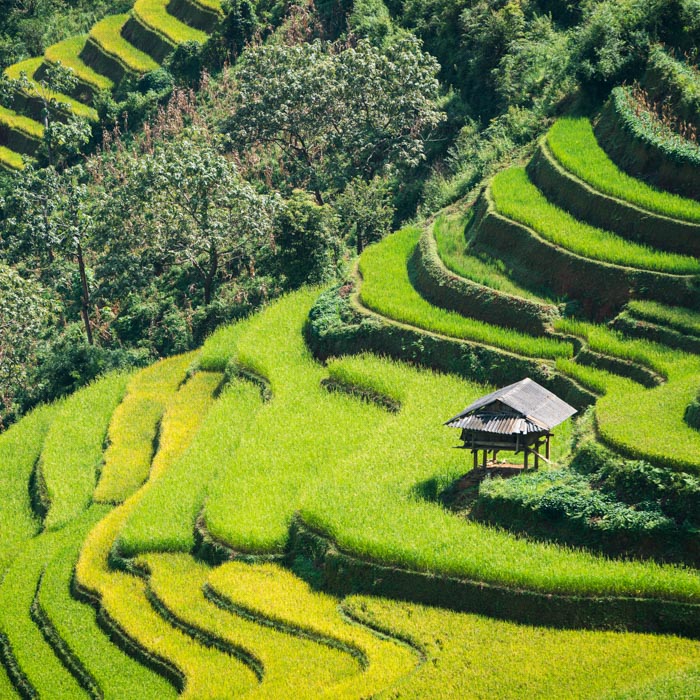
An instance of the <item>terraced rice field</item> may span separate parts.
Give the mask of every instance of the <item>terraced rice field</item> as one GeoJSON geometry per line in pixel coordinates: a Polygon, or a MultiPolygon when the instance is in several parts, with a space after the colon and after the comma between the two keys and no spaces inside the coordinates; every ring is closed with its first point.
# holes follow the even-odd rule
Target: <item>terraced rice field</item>
{"type": "Polygon", "coordinates": [[[18,170],[24,168],[24,159],[35,156],[43,137],[43,124],[36,120],[41,118],[42,100],[52,101],[65,116],[72,114],[92,122],[97,122],[97,113],[90,102],[99,91],[112,91],[125,76],[137,76],[157,69],[165,56],[179,44],[186,41],[206,42],[208,33],[187,23],[203,11],[208,13],[216,20],[222,12],[219,0],[198,1],[188,0],[173,4],[172,11],[183,15],[179,17],[171,13],[170,3],[165,0],[138,0],[129,13],[105,17],[94,25],[88,35],[72,37],[47,48],[44,55],[13,64],[5,71],[9,78],[18,79],[24,74],[28,84],[14,105],[16,109],[0,108],[0,168],[18,170]],[[73,71],[79,85],[72,95],[56,94],[40,85],[40,73],[47,66],[59,65],[73,71]]]}
{"type": "MultiPolygon", "coordinates": [[[[600,557],[589,552],[529,540],[455,516],[428,495],[446,489],[472,465],[443,421],[494,387],[454,375],[364,352],[317,361],[304,335],[309,314],[322,289],[301,289],[236,325],[220,328],[196,353],[170,358],[134,374],[110,374],[55,405],[39,408],[0,436],[0,661],[0,697],[249,697],[648,698],[696,696],[700,672],[700,578],[693,568],[600,557]],[[645,629],[646,633],[587,628],[645,629]]],[[[685,407],[697,396],[700,356],[690,350],[629,335],[576,316],[563,304],[531,335],[456,312],[424,297],[415,283],[421,229],[411,225],[364,251],[353,279],[357,293],[343,302],[362,321],[345,323],[346,340],[370,322],[376,333],[397,328],[428,338],[484,349],[505,364],[525,359],[546,378],[566,378],[594,393],[597,439],[621,452],[674,470],[700,472],[700,433],[684,422],[685,407]]],[[[522,222],[561,249],[596,263],[689,276],[700,275],[697,258],[637,244],[556,207],[530,180],[524,168],[497,174],[490,191],[503,222],[522,222]]],[[[139,0],[133,14],[104,19],[85,37],[50,48],[43,60],[68,64],[91,89],[109,89],[114,81],[99,70],[142,72],[158,64],[120,33],[134,22],[172,43],[201,34],[170,14],[163,0],[139,0]]],[[[673,219],[693,222],[695,203],[658,193],[615,170],[584,120],[564,120],[551,131],[547,141],[560,166],[596,190],[673,219]]],[[[479,220],[444,216],[431,229],[440,259],[452,275],[534,307],[569,301],[515,281],[513,263],[473,252],[479,220]]],[[[700,337],[700,317],[696,310],[662,304],[650,289],[646,299],[631,298],[625,314],[688,336],[700,337]]],[[[39,133],[16,114],[4,110],[0,123],[39,133]]],[[[567,429],[559,432],[558,469],[569,449],[567,429]]],[[[13,151],[0,151],[15,166],[13,151]]]]}

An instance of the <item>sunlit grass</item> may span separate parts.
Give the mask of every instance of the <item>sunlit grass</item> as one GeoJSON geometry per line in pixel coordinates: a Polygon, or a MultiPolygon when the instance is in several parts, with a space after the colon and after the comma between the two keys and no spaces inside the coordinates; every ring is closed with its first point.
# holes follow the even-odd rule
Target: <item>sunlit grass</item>
{"type": "Polygon", "coordinates": [[[96,381],[67,398],[57,413],[46,437],[39,466],[40,471],[45,483],[50,506],[44,523],[47,528],[59,528],[80,514],[90,503],[102,462],[104,441],[111,416],[123,397],[129,376],[121,373],[113,373],[96,381]]]}
{"type": "Polygon", "coordinates": [[[39,523],[32,510],[30,502],[30,480],[32,472],[41,452],[47,431],[60,405],[39,407],[0,435],[0,467],[2,474],[0,481],[0,555],[0,580],[14,553],[39,530],[39,523]]]}
{"type": "Polygon", "coordinates": [[[410,674],[419,662],[419,657],[408,648],[390,640],[379,638],[366,629],[351,623],[340,614],[337,599],[322,593],[312,591],[309,585],[287,570],[271,563],[252,566],[233,562],[222,565],[211,573],[209,581],[211,587],[235,606],[253,615],[285,627],[304,632],[311,636],[334,641],[346,649],[356,649],[364,661],[364,669],[355,662],[354,673],[343,679],[333,678],[320,695],[331,698],[372,697],[379,691],[392,685],[400,678],[410,674]]]}
{"type": "Polygon", "coordinates": [[[0,125],[13,129],[25,134],[29,137],[39,141],[43,138],[44,130],[43,126],[39,122],[24,116],[22,116],[4,107],[0,106],[0,125]]]}
{"type": "Polygon", "coordinates": [[[89,35],[104,52],[120,61],[130,72],[141,74],[155,70],[160,66],[150,56],[138,49],[121,36],[121,30],[129,18],[127,14],[109,16],[94,25],[90,31],[89,35]]]}
{"type": "Polygon", "coordinates": [[[567,170],[599,191],[626,201],[648,210],[670,217],[689,221],[700,222],[700,202],[695,201],[655,189],[644,182],[628,175],[617,167],[597,142],[590,121],[585,118],[562,118],[555,123],[547,134],[547,144],[556,160],[567,170]]]}
{"type": "Polygon", "coordinates": [[[88,35],[75,36],[47,47],[44,53],[44,58],[50,63],[55,64],[60,63],[65,67],[73,70],[77,78],[82,82],[87,84],[96,90],[113,90],[114,84],[112,80],[89,67],[79,56],[86,43],[88,35]]]}
{"type": "Polygon", "coordinates": [[[458,215],[448,216],[442,215],[435,220],[432,231],[436,241],[439,256],[447,268],[456,274],[477,283],[496,290],[542,303],[549,304],[551,300],[536,295],[515,283],[504,270],[500,269],[498,261],[492,260],[484,260],[469,253],[465,236],[465,227],[471,217],[458,215]]]}
{"type": "Polygon", "coordinates": [[[649,247],[634,243],[614,234],[581,222],[566,212],[550,203],[541,192],[532,184],[523,168],[514,167],[496,174],[491,184],[491,192],[496,209],[502,215],[531,228],[548,241],[579,255],[596,260],[640,269],[677,274],[700,274],[700,261],[694,257],[657,251],[649,247]]]}
{"type": "Polygon", "coordinates": [[[105,454],[104,462],[94,496],[96,501],[116,503],[121,502],[139,488],[148,479],[160,420],[166,407],[185,378],[185,373],[192,359],[192,353],[162,361],[141,371],[130,380],[124,399],[115,411],[108,429],[108,447],[105,454]]]}
{"type": "Polygon", "coordinates": [[[486,344],[528,357],[551,358],[571,356],[574,352],[571,344],[550,338],[536,337],[508,329],[498,327],[434,306],[420,296],[411,284],[407,266],[421,233],[415,227],[407,227],[365,250],[360,260],[360,269],[363,279],[360,293],[362,302],[370,309],[391,319],[455,338],[486,344]]]}
{"type": "Polygon", "coordinates": [[[134,15],[145,25],[163,36],[174,45],[189,41],[204,43],[208,36],[205,32],[189,26],[167,12],[168,0],[136,0],[133,9],[134,15]]]}
{"type": "Polygon", "coordinates": [[[93,122],[99,120],[96,110],[69,96],[42,87],[33,77],[44,61],[43,56],[26,60],[9,66],[4,72],[7,77],[14,80],[19,80],[23,74],[30,84],[25,94],[30,97],[41,97],[47,101],[52,100],[66,106],[68,110],[77,116],[93,122]]]}
{"type": "Polygon", "coordinates": [[[700,337],[700,312],[686,308],[667,306],[652,301],[638,300],[633,300],[627,303],[627,310],[635,317],[650,322],[667,326],[682,333],[700,337]]]}
{"type": "MultiPolygon", "coordinates": [[[[441,697],[516,700],[527,698],[546,700],[598,700],[653,681],[657,678],[675,672],[679,677],[700,665],[700,648],[695,641],[668,636],[611,632],[561,630],[516,624],[470,614],[463,614],[412,604],[359,596],[345,599],[342,606],[361,621],[409,640],[425,652],[426,662],[392,688],[391,697],[423,699],[434,696],[437,688],[441,697]]],[[[659,694],[639,697],[689,698],[693,695],[659,694]]],[[[692,693],[693,685],[684,686],[692,693]]]]}
{"type": "Polygon", "coordinates": [[[0,146],[0,166],[14,170],[22,170],[24,167],[24,162],[22,155],[4,146],[0,146]]]}

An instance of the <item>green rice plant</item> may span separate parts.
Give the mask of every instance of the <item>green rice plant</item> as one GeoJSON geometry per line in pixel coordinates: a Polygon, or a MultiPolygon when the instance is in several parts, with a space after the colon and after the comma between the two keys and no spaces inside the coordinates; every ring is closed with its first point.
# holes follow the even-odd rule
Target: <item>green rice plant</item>
{"type": "Polygon", "coordinates": [[[556,121],[547,134],[547,144],[554,158],[567,170],[594,188],[605,194],[618,198],[645,209],[670,217],[693,222],[700,221],[700,202],[659,190],[625,173],[617,167],[597,142],[590,120],[583,118],[563,118],[556,121]]]}
{"type": "Polygon", "coordinates": [[[208,38],[206,32],[193,28],[177,19],[167,11],[168,0],[136,0],[133,9],[134,16],[146,26],[162,36],[168,41],[175,45],[188,41],[195,41],[203,44],[208,38]]]}
{"type": "Polygon", "coordinates": [[[228,363],[230,359],[235,353],[237,340],[245,324],[238,323],[230,325],[222,326],[208,337],[200,351],[198,362],[198,367],[204,371],[215,372],[224,372],[227,368],[228,363]]]}
{"type": "Polygon", "coordinates": [[[193,4],[215,13],[219,15],[223,14],[222,4],[221,0],[188,0],[193,4]]]}
{"type": "Polygon", "coordinates": [[[46,564],[69,543],[81,541],[86,532],[105,511],[104,507],[93,507],[58,532],[45,532],[27,543],[8,571],[0,587],[0,631],[7,639],[12,650],[13,662],[29,684],[40,696],[71,699],[89,697],[58,658],[33,619],[32,609],[37,589],[46,564]]]}
{"type": "Polygon", "coordinates": [[[362,303],[370,309],[393,320],[452,337],[481,343],[529,357],[546,358],[566,357],[573,355],[573,348],[569,343],[549,338],[530,336],[524,333],[490,325],[434,306],[421,297],[411,284],[407,266],[420,236],[420,231],[414,227],[408,227],[378,243],[367,248],[360,259],[359,267],[363,280],[360,294],[362,303]]]}
{"type": "Polygon", "coordinates": [[[192,353],[159,362],[139,372],[129,382],[124,399],[114,412],[108,430],[108,446],[94,497],[97,502],[119,503],[138,489],[148,478],[156,442],[159,423],[166,407],[185,378],[185,374],[192,360],[192,353]]]}
{"type": "Polygon", "coordinates": [[[47,529],[58,529],[81,513],[90,503],[102,461],[103,447],[109,421],[115,409],[123,397],[129,377],[122,373],[113,373],[96,381],[67,398],[57,413],[46,437],[38,469],[46,488],[46,498],[50,506],[43,523],[47,529]]]}
{"type": "Polygon", "coordinates": [[[59,409],[59,404],[37,408],[0,435],[0,463],[2,470],[2,479],[0,479],[0,530],[2,534],[0,541],[0,577],[9,564],[13,556],[23,544],[37,533],[39,526],[30,501],[30,483],[33,471],[41,453],[45,438],[54,417],[59,409]]]}
{"type": "Polygon", "coordinates": [[[700,649],[696,642],[675,637],[613,632],[583,631],[526,626],[470,614],[463,614],[407,603],[375,598],[353,596],[343,601],[343,609],[354,618],[377,629],[401,636],[423,651],[427,660],[411,674],[403,678],[387,692],[387,697],[416,698],[434,697],[437,688],[441,698],[497,698],[504,700],[519,700],[524,697],[543,700],[595,700],[610,696],[630,698],[693,697],[694,690],[689,694],[636,695],[633,689],[674,671],[680,678],[698,668],[700,649]]]}
{"type": "Polygon", "coordinates": [[[634,317],[657,324],[667,326],[682,333],[694,336],[700,337],[700,313],[687,308],[666,306],[653,301],[633,300],[627,304],[627,311],[634,317]]]}
{"type": "Polygon", "coordinates": [[[344,618],[339,609],[337,599],[325,594],[312,591],[309,585],[287,570],[273,564],[249,565],[232,562],[215,569],[209,576],[209,584],[214,591],[232,604],[235,610],[240,610],[254,618],[262,618],[283,629],[297,630],[314,638],[326,638],[347,649],[354,649],[363,661],[362,667],[343,679],[330,682],[319,695],[331,698],[371,697],[413,671],[420,659],[414,651],[390,639],[382,639],[369,630],[359,626],[344,618]]]}
{"type": "Polygon", "coordinates": [[[113,543],[120,529],[138,503],[141,492],[137,492],[105,517],[90,533],[86,539],[76,566],[76,582],[84,593],[93,597],[104,611],[116,633],[131,647],[132,652],[156,667],[181,690],[181,697],[197,699],[231,697],[238,695],[240,674],[236,670],[239,665],[231,656],[212,647],[205,647],[176,627],[158,613],[149,600],[146,579],[135,575],[109,569],[109,558],[113,543]]]}
{"type": "Polygon", "coordinates": [[[43,138],[44,130],[42,125],[34,120],[16,113],[6,108],[0,106],[0,128],[4,127],[9,129],[18,131],[33,140],[39,141],[43,138]]]}
{"type": "Polygon", "coordinates": [[[141,74],[156,70],[159,66],[150,56],[138,49],[121,36],[121,31],[129,18],[129,14],[122,14],[107,17],[94,25],[90,31],[89,36],[104,52],[118,61],[129,71],[136,74],[141,74]]]}
{"type": "Polygon", "coordinates": [[[265,378],[270,384],[272,399],[261,407],[237,450],[222,464],[210,489],[205,510],[206,525],[215,538],[235,543],[235,548],[243,551],[280,553],[284,546],[295,505],[307,482],[313,482],[327,461],[350,454],[363,444],[367,430],[377,429],[388,420],[389,413],[373,404],[367,404],[343,393],[326,391],[321,384],[328,374],[312,359],[303,339],[302,326],[318,291],[306,289],[278,302],[264,313],[241,323],[232,361],[237,365],[265,378]],[[238,512],[241,517],[231,518],[232,512],[238,512]],[[289,431],[281,426],[294,426],[289,431]]]}
{"type": "Polygon", "coordinates": [[[610,389],[611,385],[623,382],[626,384],[623,391],[634,386],[635,383],[630,380],[597,368],[579,364],[572,360],[562,358],[556,361],[556,370],[572,378],[584,387],[600,395],[606,394],[610,389]]]}
{"type": "Polygon", "coordinates": [[[579,221],[563,210],[550,203],[540,191],[530,182],[524,168],[514,167],[496,174],[491,183],[491,192],[497,211],[504,216],[529,227],[548,241],[584,257],[634,268],[676,274],[700,274],[700,261],[694,257],[657,251],[579,221]]]}
{"type": "Polygon", "coordinates": [[[92,681],[93,687],[101,698],[117,700],[133,696],[137,691],[139,698],[158,700],[176,695],[168,682],[120,650],[98,626],[94,609],[90,605],[79,602],[72,596],[70,590],[74,567],[83,538],[75,538],[63,549],[54,554],[43,574],[37,594],[37,601],[44,615],[72,658],[77,659],[84,675],[92,681]]]}
{"type": "Polygon", "coordinates": [[[246,429],[255,418],[261,406],[260,390],[250,382],[234,381],[227,386],[208,412],[190,446],[163,474],[161,478],[149,485],[138,506],[123,528],[118,541],[118,549],[127,556],[146,551],[189,552],[194,546],[195,522],[205,500],[210,481],[233,460],[246,429]]]}
{"type": "Polygon", "coordinates": [[[434,503],[414,498],[416,485],[434,479],[446,483],[468,470],[464,452],[451,449],[458,437],[440,424],[440,417],[454,415],[460,407],[485,391],[455,378],[417,371],[378,359],[344,358],[338,362],[356,364],[357,371],[372,374],[382,371],[385,381],[391,381],[405,390],[401,413],[380,433],[368,433],[363,450],[348,459],[328,464],[324,481],[316,480],[312,492],[306,494],[299,512],[305,523],[335,540],[341,549],[364,558],[421,571],[437,572],[514,587],[588,596],[606,594],[698,599],[700,583],[690,570],[650,563],[612,561],[591,554],[545,544],[531,543],[450,515],[434,503]]]}
{"type": "Polygon", "coordinates": [[[3,666],[0,664],[0,697],[7,698],[18,698],[20,697],[9,678],[3,666]]]}
{"type": "MultiPolygon", "coordinates": [[[[187,555],[150,555],[138,558],[150,570],[149,589],[163,607],[190,630],[193,635],[216,640],[225,648],[235,649],[248,668],[248,677],[240,676],[241,693],[253,685],[255,697],[273,699],[293,695],[300,698],[318,698],[339,682],[362,675],[364,658],[360,650],[314,629],[304,633],[279,624],[267,617],[248,614],[223,600],[223,595],[208,582],[210,575],[215,575],[235,591],[248,588],[249,579],[235,579],[235,572],[211,569],[187,555]]],[[[254,583],[273,596],[277,591],[276,582],[278,575],[277,569],[257,578],[254,583]]],[[[314,608],[303,611],[312,627],[316,616],[314,608]]],[[[304,598],[291,601],[292,605],[304,603],[304,598]]],[[[244,569],[253,569],[258,571],[260,567],[244,565],[244,569]]],[[[281,568],[279,576],[289,576],[281,568]]],[[[335,608],[338,601],[329,598],[335,608]]]]}
{"type": "Polygon", "coordinates": [[[115,87],[112,80],[94,70],[81,59],[80,55],[84,48],[89,35],[78,35],[49,46],[44,53],[44,59],[49,63],[55,65],[59,63],[74,72],[79,81],[87,85],[95,91],[111,90],[115,87]]]}
{"type": "Polygon", "coordinates": [[[402,400],[399,413],[391,413],[349,397],[328,397],[315,390],[326,373],[309,358],[301,339],[304,320],[313,300],[308,290],[288,297],[241,324],[234,360],[255,369],[270,381],[274,394],[245,433],[234,462],[221,471],[210,489],[203,516],[210,534],[239,552],[279,553],[284,550],[290,521],[296,512],[311,527],[336,541],[342,550],[375,562],[532,590],[581,595],[626,595],[686,600],[700,600],[700,581],[692,571],[650,563],[611,561],[595,555],[546,544],[532,543],[450,515],[437,504],[415,496],[418,485],[434,480],[447,484],[465,473],[472,466],[464,451],[453,449],[459,436],[441,423],[489,389],[448,375],[442,375],[370,356],[338,359],[346,377],[402,400]]]}
{"type": "Polygon", "coordinates": [[[33,77],[44,61],[43,57],[28,59],[10,66],[4,71],[7,77],[14,80],[19,80],[23,74],[29,85],[24,92],[30,98],[39,96],[48,101],[53,101],[65,106],[72,113],[89,121],[95,122],[99,119],[96,110],[69,96],[43,88],[33,77]]]}
{"type": "Polygon", "coordinates": [[[441,215],[434,221],[433,232],[437,245],[439,256],[447,268],[456,274],[480,284],[505,293],[521,297],[545,304],[552,304],[553,300],[538,296],[526,289],[516,284],[502,267],[503,262],[491,259],[486,260],[470,254],[465,236],[465,228],[469,226],[469,220],[474,216],[471,209],[466,216],[451,216],[441,215]]]}
{"type": "Polygon", "coordinates": [[[20,170],[24,168],[24,161],[22,155],[4,146],[0,146],[0,167],[11,170],[20,170]]]}
{"type": "Polygon", "coordinates": [[[664,345],[647,340],[627,338],[618,332],[605,326],[569,318],[561,318],[554,322],[555,330],[582,338],[593,351],[606,355],[635,363],[647,368],[667,379],[676,376],[683,376],[687,372],[689,364],[694,365],[695,361],[692,356],[664,345]]]}
{"type": "Polygon", "coordinates": [[[700,685],[700,665],[688,670],[670,672],[653,681],[644,683],[622,692],[611,694],[607,700],[657,700],[661,698],[692,698],[697,697],[697,689],[700,685]]]}

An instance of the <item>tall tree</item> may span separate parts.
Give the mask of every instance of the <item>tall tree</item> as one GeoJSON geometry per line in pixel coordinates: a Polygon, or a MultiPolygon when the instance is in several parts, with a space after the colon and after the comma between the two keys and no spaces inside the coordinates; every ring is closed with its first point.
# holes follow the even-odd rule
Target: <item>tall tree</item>
{"type": "Polygon", "coordinates": [[[319,205],[324,204],[324,191],[340,188],[354,176],[369,181],[389,164],[414,165],[423,158],[426,138],[443,117],[436,103],[439,91],[437,62],[421,50],[419,41],[410,35],[400,35],[380,49],[364,39],[355,43],[329,44],[318,41],[296,45],[267,45],[250,48],[243,56],[237,74],[237,90],[233,96],[233,113],[225,125],[240,153],[263,151],[279,159],[280,166],[293,187],[304,187],[314,194],[319,205]]]}

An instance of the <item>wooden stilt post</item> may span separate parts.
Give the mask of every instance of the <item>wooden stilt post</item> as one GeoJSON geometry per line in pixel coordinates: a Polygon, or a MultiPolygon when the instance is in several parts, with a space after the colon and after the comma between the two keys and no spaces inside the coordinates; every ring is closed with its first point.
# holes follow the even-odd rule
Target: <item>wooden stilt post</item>
{"type": "Polygon", "coordinates": [[[540,442],[538,439],[535,444],[534,465],[534,469],[537,470],[539,466],[539,460],[540,442]]]}
{"type": "Polygon", "coordinates": [[[482,465],[485,470],[487,466],[487,457],[488,451],[489,450],[485,449],[483,451],[482,461],[482,465]]]}
{"type": "Polygon", "coordinates": [[[472,449],[473,457],[473,469],[477,470],[478,464],[478,452],[476,449],[472,449]]]}
{"type": "Polygon", "coordinates": [[[548,460],[550,459],[550,438],[551,436],[548,432],[546,439],[546,455],[545,455],[548,460]]]}
{"type": "Polygon", "coordinates": [[[527,444],[524,448],[524,470],[527,470],[528,468],[529,446],[527,446],[527,444]]]}

